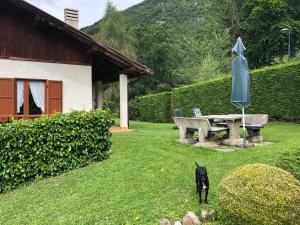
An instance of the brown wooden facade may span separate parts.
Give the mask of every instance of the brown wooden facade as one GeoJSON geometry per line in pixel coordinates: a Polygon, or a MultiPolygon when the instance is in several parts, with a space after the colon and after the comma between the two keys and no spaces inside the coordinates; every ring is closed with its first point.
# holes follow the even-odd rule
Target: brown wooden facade
{"type": "Polygon", "coordinates": [[[64,36],[63,33],[59,33],[56,29],[49,27],[47,29],[41,25],[38,25],[36,21],[29,17],[22,15],[21,12],[13,10],[14,9],[0,4],[0,58],[10,58],[30,60],[71,64],[78,64],[91,65],[91,56],[87,54],[87,47],[79,44],[73,40],[64,36]]]}

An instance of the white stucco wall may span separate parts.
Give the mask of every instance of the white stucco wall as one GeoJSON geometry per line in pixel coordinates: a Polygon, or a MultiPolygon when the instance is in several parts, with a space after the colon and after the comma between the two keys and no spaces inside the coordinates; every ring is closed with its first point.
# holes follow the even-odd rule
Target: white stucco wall
{"type": "Polygon", "coordinates": [[[63,112],[68,112],[72,110],[92,110],[92,70],[91,66],[74,65],[66,64],[48,63],[17,60],[5,59],[0,59],[0,77],[5,78],[28,78],[54,80],[59,80],[63,81],[63,112]]]}

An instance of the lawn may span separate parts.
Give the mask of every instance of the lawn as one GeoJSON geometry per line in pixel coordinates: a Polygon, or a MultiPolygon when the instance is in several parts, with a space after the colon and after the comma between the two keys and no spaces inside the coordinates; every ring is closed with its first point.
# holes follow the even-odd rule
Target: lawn
{"type": "Polygon", "coordinates": [[[273,164],[281,153],[300,150],[300,125],[279,123],[273,123],[263,130],[265,139],[275,144],[227,153],[218,152],[208,149],[201,149],[188,145],[182,145],[177,142],[178,136],[178,130],[173,130],[171,124],[158,124],[131,122],[131,126],[135,131],[131,133],[119,133],[113,135],[113,153],[110,159],[52,178],[40,180],[21,187],[14,191],[0,196],[0,224],[44,224],[100,224],[104,225],[135,224],[152,225],[159,224],[159,220],[163,217],[169,217],[173,219],[180,219],[189,209],[199,214],[202,207],[211,209],[216,207],[216,198],[217,186],[222,177],[235,167],[250,163],[259,163],[273,164]],[[210,205],[199,207],[198,198],[195,192],[194,173],[194,160],[207,166],[211,185],[209,200],[210,205]]]}

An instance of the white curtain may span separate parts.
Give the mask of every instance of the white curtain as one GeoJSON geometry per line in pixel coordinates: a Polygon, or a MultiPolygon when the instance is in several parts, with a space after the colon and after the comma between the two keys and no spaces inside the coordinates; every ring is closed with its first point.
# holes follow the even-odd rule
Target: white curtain
{"type": "Polygon", "coordinates": [[[41,110],[43,114],[45,111],[45,82],[41,81],[30,81],[29,84],[31,92],[32,95],[35,103],[41,110]]]}
{"type": "Polygon", "coordinates": [[[17,113],[20,113],[21,108],[24,102],[24,82],[22,81],[17,81],[17,113]]]}

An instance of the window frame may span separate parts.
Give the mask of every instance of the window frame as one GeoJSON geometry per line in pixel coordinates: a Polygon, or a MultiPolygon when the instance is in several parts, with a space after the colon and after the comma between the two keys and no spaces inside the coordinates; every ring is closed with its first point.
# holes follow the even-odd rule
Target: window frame
{"type": "Polygon", "coordinates": [[[37,118],[41,116],[47,114],[47,100],[48,102],[47,93],[47,80],[45,79],[40,79],[22,78],[15,78],[15,91],[14,89],[15,98],[14,102],[15,106],[15,114],[17,114],[13,117],[20,118],[37,118]],[[29,99],[30,91],[29,82],[32,81],[40,81],[44,82],[45,88],[44,98],[45,102],[45,112],[41,114],[30,114],[30,106],[29,99]],[[23,113],[22,115],[18,115],[17,112],[17,81],[23,81],[24,83],[24,98],[23,109],[23,113]]]}
{"type": "MultiPolygon", "coordinates": [[[[0,122],[7,122],[11,121],[12,118],[19,119],[33,119],[38,118],[42,115],[50,115],[56,112],[63,112],[63,88],[64,90],[63,84],[63,80],[53,80],[43,79],[31,78],[9,77],[2,77],[1,75],[0,79],[0,83],[3,80],[9,80],[12,82],[11,91],[12,89],[11,96],[11,108],[10,112],[0,114],[0,122]],[[29,115],[29,109],[27,115],[25,110],[22,115],[17,115],[17,81],[24,81],[24,86],[26,82],[28,86],[28,87],[27,91],[29,90],[29,81],[43,81],[45,84],[45,112],[41,114],[31,115],[29,115]],[[51,97],[50,94],[54,83],[59,83],[59,93],[58,97],[51,97]],[[57,101],[54,111],[52,104],[51,104],[53,100],[60,100],[57,106],[57,101]]],[[[24,87],[24,92],[25,92],[26,87],[24,87]]],[[[29,98],[29,92],[27,92],[28,93],[28,100],[29,98]]],[[[24,93],[24,98],[26,94],[27,93],[24,93]]],[[[6,108],[6,105],[2,106],[6,108]]],[[[24,105],[25,103],[25,98],[24,100],[24,105]]],[[[0,107],[2,107],[1,104],[0,107]]],[[[6,97],[5,95],[4,98],[6,97]]]]}

